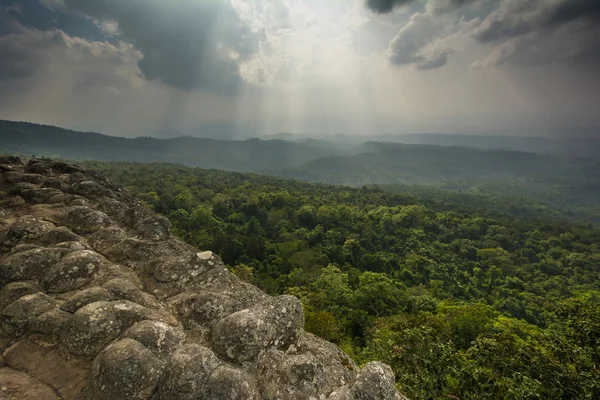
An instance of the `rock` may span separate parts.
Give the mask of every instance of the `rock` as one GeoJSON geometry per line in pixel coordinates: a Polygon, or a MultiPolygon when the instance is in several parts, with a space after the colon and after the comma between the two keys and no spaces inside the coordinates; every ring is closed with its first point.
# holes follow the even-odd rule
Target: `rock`
{"type": "Polygon", "coordinates": [[[22,282],[12,282],[6,285],[0,289],[0,310],[2,310],[7,306],[22,297],[28,295],[37,293],[43,291],[40,285],[33,281],[24,281],[22,282]]]}
{"type": "Polygon", "coordinates": [[[197,253],[188,253],[188,254],[176,256],[160,257],[151,261],[148,269],[153,272],[153,275],[156,280],[160,282],[172,282],[187,277],[194,277],[203,273],[212,268],[215,265],[209,265],[207,260],[204,260],[198,257],[197,253]]]}
{"type": "Polygon", "coordinates": [[[103,261],[103,257],[93,251],[85,250],[80,250],[69,254],[60,261],[50,268],[45,277],[44,282],[47,289],[50,293],[62,293],[79,288],[90,282],[93,276],[99,269],[103,261]]]}
{"type": "Polygon", "coordinates": [[[107,302],[96,302],[87,305],[81,308],[69,317],[62,334],[61,341],[70,352],[77,355],[94,356],[113,340],[118,337],[121,332],[121,324],[115,313],[111,304],[107,302]]]}
{"type": "Polygon", "coordinates": [[[90,368],[90,362],[72,355],[65,356],[64,352],[55,345],[44,342],[38,344],[28,340],[23,340],[14,344],[4,352],[4,364],[12,368],[21,371],[53,387],[61,400],[76,400],[85,399],[83,390],[87,381],[90,368]]]}
{"type": "Polygon", "coordinates": [[[51,188],[58,189],[62,192],[65,192],[68,188],[68,186],[64,180],[59,178],[51,177],[46,177],[43,182],[41,186],[43,188],[51,188]]]}
{"type": "Polygon", "coordinates": [[[182,254],[189,253],[190,248],[187,244],[173,240],[160,242],[156,242],[131,238],[126,238],[115,245],[107,249],[103,252],[105,256],[117,262],[122,263],[133,268],[143,265],[145,266],[149,261],[156,259],[160,257],[171,256],[174,254],[182,254]]]}
{"type": "Polygon", "coordinates": [[[327,396],[336,389],[353,379],[356,373],[352,374],[349,370],[343,371],[344,367],[329,360],[325,360],[326,355],[315,354],[308,352],[296,354],[287,354],[275,349],[270,349],[259,356],[259,380],[263,399],[268,400],[282,399],[293,400],[299,400],[313,398],[322,398],[327,396]]]}
{"type": "Polygon", "coordinates": [[[183,333],[162,322],[157,321],[145,320],[135,324],[126,331],[123,336],[129,338],[136,340],[145,346],[159,358],[164,359],[168,358],[179,346],[184,337],[183,333]]]}
{"type": "Polygon", "coordinates": [[[193,400],[206,398],[202,395],[204,395],[205,386],[211,374],[221,363],[210,349],[197,345],[191,344],[180,347],[172,354],[165,367],[164,372],[159,382],[158,390],[156,396],[156,400],[193,400]]]}
{"type": "Polygon", "coordinates": [[[6,395],[5,399],[8,400],[12,399],[25,400],[59,400],[52,388],[36,379],[22,372],[17,371],[11,368],[4,367],[0,369],[0,385],[2,392],[0,392],[0,399],[2,399],[2,394],[6,395]]]}
{"type": "Polygon", "coordinates": [[[84,181],[78,182],[72,185],[70,189],[70,193],[82,196],[87,198],[92,199],[105,196],[111,192],[111,191],[97,182],[92,180],[86,180],[84,181]]]}
{"type": "Polygon", "coordinates": [[[4,316],[8,317],[15,323],[21,324],[26,322],[41,314],[42,314],[56,307],[56,303],[54,299],[42,293],[36,293],[34,294],[26,295],[5,307],[2,312],[4,316]]]}
{"type": "Polygon", "coordinates": [[[170,235],[171,224],[167,218],[163,216],[153,215],[133,224],[134,228],[141,239],[155,241],[159,241],[168,239],[170,235]]]}
{"type": "Polygon", "coordinates": [[[125,204],[121,202],[114,199],[109,198],[104,200],[97,205],[96,209],[107,214],[112,217],[114,217],[126,211],[129,207],[125,204]]]}
{"type": "Polygon", "coordinates": [[[53,225],[47,222],[41,221],[34,217],[30,216],[25,216],[20,218],[12,224],[10,226],[8,230],[0,240],[5,244],[7,240],[11,246],[12,245],[22,242],[30,242],[42,236],[53,229],[53,225]]]}
{"type": "Polygon", "coordinates": [[[292,344],[296,344],[304,323],[304,317],[302,307],[298,299],[292,296],[280,296],[261,302],[252,308],[239,311],[220,320],[214,327],[212,331],[212,342],[214,350],[221,356],[238,363],[255,359],[264,348],[272,347],[286,349],[292,344]]]}
{"type": "Polygon", "coordinates": [[[81,308],[87,305],[92,303],[111,300],[111,296],[107,290],[101,287],[92,287],[78,292],[72,296],[60,306],[60,310],[61,309],[70,313],[74,313],[81,308]]]}
{"type": "Polygon", "coordinates": [[[92,365],[90,390],[93,400],[144,400],[150,399],[157,385],[163,364],[151,351],[138,342],[132,339],[123,339],[107,347],[95,358],[92,365]]]}
{"type": "Polygon", "coordinates": [[[226,366],[218,366],[210,375],[205,390],[204,399],[234,400],[260,400],[258,388],[254,378],[247,373],[243,371],[226,366]]]}
{"type": "Polygon", "coordinates": [[[97,230],[91,235],[87,237],[90,244],[99,252],[105,255],[105,251],[113,246],[117,245],[127,238],[126,233],[121,229],[117,227],[109,227],[107,228],[101,228],[97,230]]]}
{"type": "Polygon", "coordinates": [[[50,248],[36,248],[11,255],[0,261],[0,286],[10,282],[24,280],[32,280],[41,281],[47,271],[65,255],[68,251],[64,249],[50,248]]]}
{"type": "Polygon", "coordinates": [[[48,231],[36,240],[36,244],[37,243],[44,246],[50,246],[55,245],[59,243],[66,242],[80,242],[84,243],[87,241],[81,236],[76,234],[69,229],[61,226],[61,227],[54,228],[48,231]]]}
{"type": "Polygon", "coordinates": [[[159,305],[151,296],[143,292],[131,281],[123,278],[117,278],[106,282],[103,286],[110,294],[114,299],[123,300],[128,300],[137,303],[146,307],[158,307],[159,305]]]}
{"type": "Polygon", "coordinates": [[[110,218],[105,214],[99,211],[83,206],[71,206],[66,209],[63,221],[64,225],[71,229],[78,234],[90,233],[100,228],[109,226],[113,223],[110,218]]]}
{"type": "Polygon", "coordinates": [[[30,331],[44,334],[50,336],[60,336],[63,327],[69,318],[70,314],[57,308],[54,308],[32,319],[29,324],[30,331]]]}
{"type": "Polygon", "coordinates": [[[112,303],[115,314],[120,321],[123,329],[127,329],[134,324],[146,320],[150,320],[162,322],[174,326],[178,324],[176,319],[172,316],[162,311],[150,309],[133,302],[124,300],[112,302],[112,303]]]}
{"type": "Polygon", "coordinates": [[[31,188],[33,189],[23,190],[19,193],[26,201],[31,202],[37,204],[46,202],[49,199],[54,196],[61,195],[63,192],[58,189],[50,188],[31,188]]]}
{"type": "Polygon", "coordinates": [[[350,385],[341,388],[332,393],[329,398],[331,400],[397,400],[397,393],[394,386],[395,380],[394,374],[389,366],[379,362],[368,362],[359,373],[354,383],[350,385]]]}
{"type": "Polygon", "coordinates": [[[176,296],[169,300],[169,304],[186,329],[193,330],[209,329],[213,327],[216,322],[225,317],[244,308],[238,299],[232,294],[208,291],[204,292],[187,292],[176,296]]]}
{"type": "Polygon", "coordinates": [[[30,173],[35,173],[45,175],[50,175],[54,173],[73,173],[83,171],[78,167],[64,162],[49,160],[51,159],[31,159],[25,168],[25,172],[30,173]]]}
{"type": "Polygon", "coordinates": [[[23,164],[20,158],[16,156],[6,155],[0,155],[0,164],[13,165],[17,165],[22,166],[23,164]]]}

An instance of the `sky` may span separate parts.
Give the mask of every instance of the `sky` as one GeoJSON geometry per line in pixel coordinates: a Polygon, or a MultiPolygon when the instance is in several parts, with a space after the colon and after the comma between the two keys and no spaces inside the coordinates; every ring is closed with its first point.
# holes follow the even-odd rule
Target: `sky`
{"type": "Polygon", "coordinates": [[[0,119],[27,121],[124,136],[166,136],[191,135],[234,138],[289,132],[322,135],[342,133],[359,135],[426,132],[447,133],[482,133],[567,136],[583,131],[600,131],[600,0],[77,0],[0,0],[0,119]]]}

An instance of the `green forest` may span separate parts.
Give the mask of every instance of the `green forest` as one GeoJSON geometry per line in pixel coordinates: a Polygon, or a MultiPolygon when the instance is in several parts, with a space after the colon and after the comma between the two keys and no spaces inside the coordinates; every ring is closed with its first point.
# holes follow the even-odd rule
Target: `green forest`
{"type": "Polygon", "coordinates": [[[360,364],[376,359],[388,363],[395,371],[398,389],[413,399],[600,399],[600,233],[589,224],[568,223],[562,215],[536,203],[452,195],[445,197],[398,187],[373,186],[358,188],[309,183],[265,176],[201,169],[168,164],[109,163],[85,162],[83,166],[99,171],[172,221],[174,233],[193,245],[217,252],[234,274],[272,294],[291,294],[300,298],[305,308],[307,330],[338,344],[360,364]]]}

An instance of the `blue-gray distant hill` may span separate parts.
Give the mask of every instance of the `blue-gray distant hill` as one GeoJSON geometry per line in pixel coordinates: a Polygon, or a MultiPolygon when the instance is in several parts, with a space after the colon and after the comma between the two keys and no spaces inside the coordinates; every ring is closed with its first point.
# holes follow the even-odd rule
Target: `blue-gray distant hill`
{"type": "Polygon", "coordinates": [[[332,149],[316,147],[311,145],[278,140],[270,140],[250,139],[242,141],[231,141],[189,137],[182,137],[171,139],[159,139],[147,137],[128,138],[109,136],[97,133],[79,132],[56,127],[22,122],[0,121],[0,153],[16,153],[27,155],[108,161],[163,162],[178,163],[192,166],[246,172],[269,172],[298,166],[311,159],[332,154],[332,149]]]}

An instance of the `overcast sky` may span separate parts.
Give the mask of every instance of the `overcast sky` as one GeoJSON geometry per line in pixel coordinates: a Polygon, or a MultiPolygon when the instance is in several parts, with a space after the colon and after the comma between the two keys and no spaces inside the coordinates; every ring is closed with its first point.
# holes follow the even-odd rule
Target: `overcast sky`
{"type": "Polygon", "coordinates": [[[206,134],[243,137],[284,131],[327,135],[340,132],[353,134],[422,132],[556,134],[568,135],[582,127],[600,128],[600,0],[151,0],[0,0],[0,117],[128,136],[149,135],[206,134]]]}

